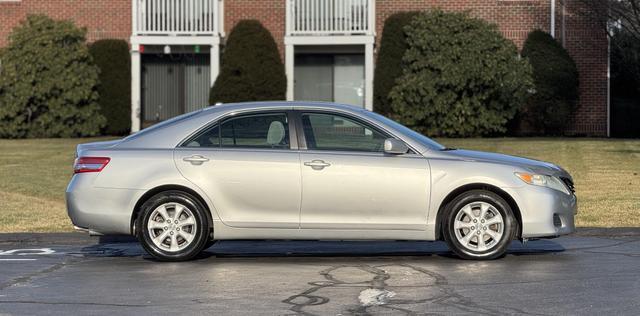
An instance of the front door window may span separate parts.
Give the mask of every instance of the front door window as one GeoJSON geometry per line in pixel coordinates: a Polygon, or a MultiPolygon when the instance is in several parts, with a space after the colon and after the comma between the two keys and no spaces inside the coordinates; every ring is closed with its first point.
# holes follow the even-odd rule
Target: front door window
{"type": "Polygon", "coordinates": [[[383,152],[384,148],[384,143],[387,136],[373,128],[352,119],[340,115],[320,113],[306,113],[302,115],[302,123],[304,130],[307,147],[310,150],[356,151],[371,152],[383,152]]]}

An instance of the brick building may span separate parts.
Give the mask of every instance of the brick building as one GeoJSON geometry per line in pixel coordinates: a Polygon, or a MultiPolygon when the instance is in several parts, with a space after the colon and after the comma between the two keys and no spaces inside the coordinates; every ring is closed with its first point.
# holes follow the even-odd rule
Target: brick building
{"type": "Polygon", "coordinates": [[[534,29],[543,29],[558,38],[576,60],[580,73],[580,105],[569,130],[576,134],[607,136],[609,128],[608,83],[608,43],[606,35],[595,23],[577,14],[578,0],[264,0],[8,0],[0,0],[0,47],[6,45],[8,34],[27,14],[42,13],[57,19],[69,19],[88,30],[88,41],[109,38],[120,38],[130,42],[132,58],[132,129],[136,131],[147,124],[201,107],[207,102],[208,88],[214,82],[219,70],[220,54],[226,36],[237,22],[244,19],[256,19],[262,22],[275,38],[285,65],[288,79],[287,100],[328,100],[372,108],[373,71],[376,49],[385,19],[395,12],[439,7],[448,10],[469,10],[472,15],[496,24],[504,35],[521,47],[528,33],[534,29]]]}

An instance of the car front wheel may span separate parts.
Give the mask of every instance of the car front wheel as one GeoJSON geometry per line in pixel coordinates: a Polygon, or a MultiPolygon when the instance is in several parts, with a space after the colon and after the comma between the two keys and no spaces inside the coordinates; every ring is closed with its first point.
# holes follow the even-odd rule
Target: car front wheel
{"type": "Polygon", "coordinates": [[[506,201],[498,195],[492,192],[481,190],[473,190],[462,194],[449,203],[447,208],[443,226],[444,239],[455,254],[464,259],[487,260],[493,259],[503,256],[514,237],[516,233],[517,222],[514,217],[512,209],[506,201]]]}
{"type": "Polygon", "coordinates": [[[155,258],[164,261],[181,261],[188,260],[199,254],[207,244],[208,240],[209,223],[203,206],[189,194],[179,191],[167,191],[158,194],[149,199],[141,208],[141,213],[136,223],[137,227],[138,237],[144,249],[155,258]]]}

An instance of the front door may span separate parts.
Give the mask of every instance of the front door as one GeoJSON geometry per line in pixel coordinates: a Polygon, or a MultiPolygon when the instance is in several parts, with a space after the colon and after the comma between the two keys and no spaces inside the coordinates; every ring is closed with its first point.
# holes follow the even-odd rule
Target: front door
{"type": "Polygon", "coordinates": [[[225,120],[208,128],[187,141],[175,151],[174,159],[181,173],[205,192],[212,201],[218,214],[226,225],[237,227],[276,228],[298,228],[301,196],[299,153],[291,149],[290,123],[287,112],[269,112],[240,115],[225,120]]]}
{"type": "Polygon", "coordinates": [[[430,188],[430,174],[428,161],[420,155],[409,153],[402,155],[388,155],[383,152],[384,140],[390,136],[366,123],[345,115],[322,112],[304,112],[300,115],[307,151],[301,151],[302,187],[301,228],[336,229],[349,229],[425,230],[426,226],[430,188]]]}

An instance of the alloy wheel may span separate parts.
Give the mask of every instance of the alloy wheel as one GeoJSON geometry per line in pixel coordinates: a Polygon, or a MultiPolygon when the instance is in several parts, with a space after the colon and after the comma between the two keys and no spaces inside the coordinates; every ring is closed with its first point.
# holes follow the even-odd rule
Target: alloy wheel
{"type": "Polygon", "coordinates": [[[454,220],[454,230],[457,241],[464,247],[469,250],[477,252],[485,252],[495,247],[503,239],[505,225],[503,217],[497,209],[492,205],[486,202],[472,202],[459,209],[454,220]]]}
{"type": "Polygon", "coordinates": [[[192,211],[184,205],[179,203],[166,203],[157,207],[152,213],[148,220],[147,225],[149,235],[155,246],[163,250],[171,252],[176,252],[184,249],[190,245],[194,240],[196,235],[197,229],[196,220],[192,211]]]}

